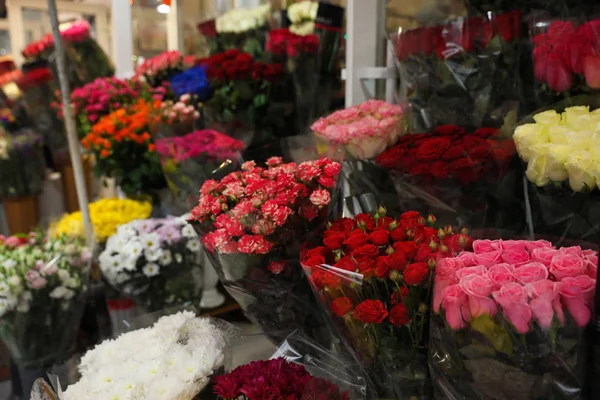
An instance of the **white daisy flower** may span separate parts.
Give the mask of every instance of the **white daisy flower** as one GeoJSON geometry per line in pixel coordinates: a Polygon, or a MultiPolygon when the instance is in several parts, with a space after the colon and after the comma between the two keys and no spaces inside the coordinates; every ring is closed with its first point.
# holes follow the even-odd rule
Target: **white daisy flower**
{"type": "Polygon", "coordinates": [[[143,269],[143,273],[148,277],[152,277],[158,275],[160,271],[160,268],[158,264],[154,263],[150,263],[145,265],[143,269]]]}
{"type": "Polygon", "coordinates": [[[151,251],[155,251],[159,249],[160,247],[160,236],[156,233],[148,233],[150,234],[145,234],[140,236],[140,240],[145,250],[151,251]]]}
{"type": "Polygon", "coordinates": [[[159,263],[163,266],[169,265],[172,261],[173,260],[171,252],[168,250],[164,250],[159,260],[159,263]]]}
{"type": "Polygon", "coordinates": [[[195,252],[200,250],[201,246],[200,241],[197,239],[188,241],[186,246],[190,251],[195,252]]]}
{"type": "Polygon", "coordinates": [[[182,231],[181,231],[183,236],[187,238],[197,238],[198,236],[192,225],[188,224],[183,227],[182,231]]]}

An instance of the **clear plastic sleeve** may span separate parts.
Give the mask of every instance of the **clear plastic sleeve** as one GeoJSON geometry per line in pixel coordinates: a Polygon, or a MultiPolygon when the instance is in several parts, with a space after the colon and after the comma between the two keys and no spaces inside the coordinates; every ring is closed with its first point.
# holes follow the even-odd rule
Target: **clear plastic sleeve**
{"type": "Polygon", "coordinates": [[[560,398],[587,399],[587,376],[590,345],[587,330],[592,322],[594,293],[596,285],[597,251],[576,246],[556,248],[548,241],[502,240],[478,240],[473,243],[474,252],[463,252],[458,257],[446,259],[437,266],[431,322],[430,367],[437,396],[450,399],[479,398],[509,399],[560,398]]]}
{"type": "Polygon", "coordinates": [[[328,335],[315,304],[315,300],[298,261],[301,248],[310,235],[322,229],[333,192],[340,166],[337,162],[324,158],[299,164],[283,162],[279,156],[268,160],[266,167],[259,167],[252,160],[242,164],[242,170],[227,175],[218,182],[211,180],[205,182],[201,189],[201,199],[191,213],[191,221],[202,240],[208,256],[228,292],[240,305],[248,318],[259,325],[273,341],[279,342],[294,329],[301,329],[311,338],[327,342],[328,335]],[[224,197],[230,190],[235,190],[235,196],[224,197]]]}
{"type": "Polygon", "coordinates": [[[153,312],[180,306],[189,306],[199,308],[203,286],[203,270],[201,266],[201,245],[196,233],[184,218],[171,217],[162,219],[143,219],[119,226],[115,235],[111,236],[99,257],[99,265],[105,279],[123,295],[133,298],[137,306],[147,312],[153,312]]]}

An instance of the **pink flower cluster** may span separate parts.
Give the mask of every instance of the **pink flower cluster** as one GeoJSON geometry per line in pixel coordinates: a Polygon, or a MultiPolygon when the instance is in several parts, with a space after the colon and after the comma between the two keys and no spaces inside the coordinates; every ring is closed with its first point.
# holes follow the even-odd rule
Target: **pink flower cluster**
{"type": "Polygon", "coordinates": [[[354,156],[361,159],[368,159],[376,157],[388,147],[395,144],[397,140],[404,132],[403,110],[401,106],[391,104],[378,100],[369,100],[361,104],[335,112],[326,117],[321,118],[314,123],[311,128],[319,137],[334,143],[346,145],[347,150],[354,156]]]}
{"type": "Polygon", "coordinates": [[[499,312],[520,334],[527,334],[534,320],[542,328],[549,328],[555,319],[562,326],[565,322],[564,306],[578,326],[582,327],[588,324],[591,318],[595,288],[598,253],[592,250],[582,250],[579,246],[556,249],[548,241],[498,240],[477,240],[473,242],[474,252],[462,252],[457,257],[440,260],[436,267],[433,307],[435,312],[443,310],[447,322],[452,329],[466,328],[471,320],[482,315],[496,316],[499,312]]]}
{"type": "Polygon", "coordinates": [[[174,124],[178,122],[192,122],[200,117],[199,113],[191,103],[191,96],[188,94],[183,94],[176,103],[171,100],[167,100],[161,103],[161,117],[162,121],[168,124],[174,124]]]}
{"type": "Polygon", "coordinates": [[[69,42],[81,42],[89,38],[91,34],[90,24],[86,21],[79,21],[72,24],[67,28],[61,32],[61,37],[65,40],[69,42]]]}
{"type": "Polygon", "coordinates": [[[171,51],[166,51],[152,58],[145,60],[141,65],[136,68],[136,76],[149,76],[153,77],[166,70],[180,68],[193,65],[195,61],[195,58],[185,57],[178,51],[175,50],[171,51]]]}
{"type": "Polygon", "coordinates": [[[257,254],[267,254],[278,242],[275,238],[280,228],[293,229],[297,224],[301,226],[319,216],[325,216],[331,199],[331,193],[342,165],[326,158],[300,163],[283,163],[281,157],[272,157],[267,162],[267,168],[258,167],[253,161],[245,162],[242,166],[242,170],[230,174],[218,182],[214,180],[207,180],[201,187],[199,204],[191,212],[192,219],[201,223],[212,222],[211,232],[205,235],[202,239],[206,249],[211,252],[257,254]]]}
{"type": "Polygon", "coordinates": [[[157,151],[160,157],[174,159],[177,163],[182,162],[188,159],[194,159],[201,156],[204,156],[211,160],[217,160],[221,161],[235,157],[236,153],[244,149],[244,144],[240,141],[214,130],[207,129],[195,131],[186,135],[172,138],[159,139],[155,141],[157,151]]]}
{"type": "Polygon", "coordinates": [[[282,358],[265,361],[257,361],[238,367],[230,373],[214,378],[214,392],[223,399],[228,400],[238,399],[249,400],[283,399],[292,400],[349,400],[349,393],[340,391],[339,387],[323,379],[312,377],[302,365],[291,363],[282,358]]]}

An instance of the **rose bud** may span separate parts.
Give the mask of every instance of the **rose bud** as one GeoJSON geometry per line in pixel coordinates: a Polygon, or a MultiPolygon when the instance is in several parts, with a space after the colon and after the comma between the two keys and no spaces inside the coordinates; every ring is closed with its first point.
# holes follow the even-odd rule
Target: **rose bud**
{"type": "Polygon", "coordinates": [[[378,209],[376,215],[379,215],[379,217],[384,217],[386,215],[387,211],[387,210],[382,204],[378,209]]]}
{"type": "Polygon", "coordinates": [[[431,258],[429,260],[428,258],[427,264],[430,270],[433,270],[435,268],[436,264],[436,263],[435,259],[431,258]]]}
{"type": "Polygon", "coordinates": [[[434,215],[430,214],[429,214],[427,218],[427,223],[430,225],[434,225],[436,221],[436,217],[434,215]]]}
{"type": "Polygon", "coordinates": [[[415,228],[414,228],[406,230],[406,235],[409,240],[410,239],[414,238],[416,230],[415,228]]]}
{"type": "Polygon", "coordinates": [[[444,230],[446,234],[452,234],[453,231],[452,226],[448,225],[444,227],[444,230]]]}
{"type": "Polygon", "coordinates": [[[436,250],[438,246],[434,240],[432,239],[428,245],[431,250],[434,251],[436,250]]]}
{"type": "Polygon", "coordinates": [[[427,312],[428,308],[428,306],[424,303],[420,303],[418,310],[419,312],[423,314],[427,312]]]}
{"type": "Polygon", "coordinates": [[[326,224],[326,229],[327,229],[331,228],[333,224],[331,223],[333,222],[328,221],[326,224]]]}
{"type": "Polygon", "coordinates": [[[465,235],[467,235],[469,232],[470,231],[466,228],[462,228],[460,232],[461,233],[465,235]]]}
{"type": "Polygon", "coordinates": [[[443,229],[439,228],[437,234],[438,238],[442,239],[446,236],[446,232],[443,229]]]}
{"type": "Polygon", "coordinates": [[[445,253],[447,253],[449,251],[448,247],[442,244],[440,248],[440,252],[445,253]]]}
{"type": "Polygon", "coordinates": [[[392,246],[388,246],[388,247],[385,252],[386,254],[390,255],[394,253],[395,252],[392,246]]]}
{"type": "Polygon", "coordinates": [[[393,270],[391,272],[390,270],[389,276],[390,280],[400,283],[403,281],[403,276],[399,271],[393,270]]]}
{"type": "Polygon", "coordinates": [[[390,223],[389,228],[390,232],[391,231],[395,230],[398,226],[397,222],[394,219],[394,221],[390,223]]]}
{"type": "Polygon", "coordinates": [[[461,234],[458,239],[458,243],[461,248],[462,249],[463,249],[467,246],[468,242],[468,237],[465,235],[461,234]]]}
{"type": "Polygon", "coordinates": [[[423,216],[419,216],[417,219],[417,224],[420,225],[424,225],[425,223],[425,218],[423,216]]]}

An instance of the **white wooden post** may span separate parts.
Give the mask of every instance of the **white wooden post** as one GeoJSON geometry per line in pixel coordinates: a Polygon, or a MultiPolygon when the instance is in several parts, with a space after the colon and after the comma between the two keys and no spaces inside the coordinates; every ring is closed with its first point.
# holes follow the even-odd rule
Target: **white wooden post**
{"type": "Polygon", "coordinates": [[[183,13],[182,0],[171,0],[170,10],[167,16],[167,38],[168,50],[177,50],[183,52],[184,48],[182,15],[183,13]]]}
{"type": "Polygon", "coordinates": [[[129,1],[119,0],[112,0],[112,29],[113,61],[116,69],[115,74],[118,78],[127,78],[132,76],[134,72],[133,55],[132,20],[132,13],[129,1]]]}

